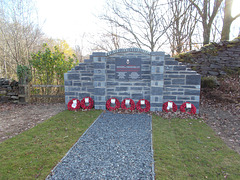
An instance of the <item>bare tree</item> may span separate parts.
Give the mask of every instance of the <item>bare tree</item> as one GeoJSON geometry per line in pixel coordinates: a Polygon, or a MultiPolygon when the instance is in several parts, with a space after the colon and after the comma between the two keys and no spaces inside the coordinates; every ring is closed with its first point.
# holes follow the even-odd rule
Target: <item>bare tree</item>
{"type": "Polygon", "coordinates": [[[39,38],[40,38],[42,34],[40,29],[37,23],[35,23],[37,17],[35,16],[34,7],[32,1],[28,0],[0,0],[0,37],[1,41],[0,48],[0,54],[4,56],[0,56],[0,62],[1,66],[0,67],[4,67],[5,71],[2,71],[2,76],[13,78],[16,74],[16,66],[19,64],[24,65],[28,65],[28,60],[32,51],[38,46],[37,42],[39,38]]]}
{"type": "Polygon", "coordinates": [[[223,3],[219,9],[219,11],[214,20],[212,25],[211,32],[211,41],[215,42],[219,42],[221,38],[221,32],[223,20],[223,3]]]}
{"type": "Polygon", "coordinates": [[[234,0],[225,0],[224,14],[223,25],[221,35],[221,40],[229,40],[230,28],[233,21],[239,17],[240,17],[240,13],[239,13],[234,17],[233,18],[231,14],[232,10],[231,12],[233,1],[234,0]]]}
{"type": "Polygon", "coordinates": [[[174,20],[166,33],[168,37],[169,42],[171,46],[171,49],[172,55],[181,53],[182,51],[191,50],[192,48],[192,43],[193,33],[195,29],[197,22],[198,14],[194,7],[188,0],[176,1],[168,0],[169,12],[167,15],[169,18],[173,17],[174,20]]]}
{"type": "Polygon", "coordinates": [[[165,34],[171,23],[171,22],[167,25],[163,25],[166,21],[163,20],[166,12],[167,11],[163,4],[160,4],[160,0],[141,0],[137,1],[131,0],[115,0],[108,3],[108,7],[107,11],[101,18],[114,25],[126,33],[124,36],[119,36],[133,46],[136,46],[140,48],[147,48],[151,51],[155,51],[159,49],[165,42],[161,42],[160,40],[165,34]]]}
{"type": "Polygon", "coordinates": [[[77,40],[75,41],[76,42],[74,43],[79,45],[75,45],[74,49],[75,53],[76,56],[79,61],[79,62],[83,62],[85,58],[85,55],[84,57],[83,52],[85,48],[84,43],[85,38],[86,40],[86,33],[83,33],[83,34],[79,36],[80,41],[77,43],[77,40]]]}
{"type": "Polygon", "coordinates": [[[118,49],[121,47],[119,42],[119,38],[116,34],[112,33],[105,33],[101,34],[99,38],[101,38],[98,41],[90,43],[94,46],[92,50],[95,51],[110,51],[118,49]]]}
{"type": "Polygon", "coordinates": [[[203,44],[209,44],[210,40],[210,34],[212,26],[214,19],[216,16],[223,0],[203,0],[203,3],[202,0],[189,0],[196,9],[198,12],[200,16],[203,29],[203,44]]]}
{"type": "Polygon", "coordinates": [[[112,25],[111,23],[109,28],[105,28],[105,30],[103,33],[99,33],[98,40],[89,43],[93,46],[92,50],[95,51],[112,51],[121,48],[123,48],[131,46],[128,41],[127,41],[120,37],[124,37],[124,32],[123,32],[117,27],[113,24],[112,25]]]}

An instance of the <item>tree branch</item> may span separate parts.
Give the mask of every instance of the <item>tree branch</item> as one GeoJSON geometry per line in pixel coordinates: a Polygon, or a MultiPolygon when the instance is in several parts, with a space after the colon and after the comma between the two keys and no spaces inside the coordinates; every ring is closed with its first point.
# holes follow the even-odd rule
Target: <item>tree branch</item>
{"type": "Polygon", "coordinates": [[[233,21],[239,17],[240,17],[240,13],[238,14],[234,17],[232,18],[232,22],[233,21]]]}

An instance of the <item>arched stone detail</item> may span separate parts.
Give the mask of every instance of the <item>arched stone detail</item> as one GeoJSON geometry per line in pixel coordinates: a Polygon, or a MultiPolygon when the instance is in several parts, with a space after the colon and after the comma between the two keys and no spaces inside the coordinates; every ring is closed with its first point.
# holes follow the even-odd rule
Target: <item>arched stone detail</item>
{"type": "Polygon", "coordinates": [[[147,51],[139,48],[125,48],[123,49],[119,49],[111,51],[106,54],[108,56],[119,53],[134,52],[142,53],[145,54],[150,55],[150,52],[147,51]]]}

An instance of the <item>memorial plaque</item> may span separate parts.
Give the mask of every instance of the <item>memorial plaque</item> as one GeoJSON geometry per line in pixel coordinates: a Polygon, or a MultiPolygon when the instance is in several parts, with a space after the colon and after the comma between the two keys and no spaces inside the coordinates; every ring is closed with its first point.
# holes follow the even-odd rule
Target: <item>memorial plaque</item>
{"type": "Polygon", "coordinates": [[[132,80],[141,79],[141,58],[116,58],[115,63],[115,78],[121,80],[132,80]]]}

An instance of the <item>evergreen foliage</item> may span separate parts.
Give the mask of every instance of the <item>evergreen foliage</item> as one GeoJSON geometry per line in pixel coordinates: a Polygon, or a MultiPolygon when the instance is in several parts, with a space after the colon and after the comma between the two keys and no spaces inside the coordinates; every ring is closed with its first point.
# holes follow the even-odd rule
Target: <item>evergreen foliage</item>
{"type": "Polygon", "coordinates": [[[71,69],[71,68],[75,66],[75,62],[77,62],[76,57],[73,53],[73,58],[68,56],[68,57],[62,52],[60,51],[58,47],[54,46],[54,51],[51,51],[47,44],[43,44],[43,50],[38,52],[31,55],[31,58],[30,63],[34,69],[34,77],[36,82],[42,84],[63,84],[64,82],[64,73],[71,69]]]}
{"type": "Polygon", "coordinates": [[[29,83],[32,79],[32,77],[31,68],[27,66],[23,65],[17,65],[17,74],[19,81],[20,84],[24,84],[29,83]]]}

